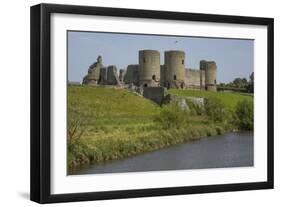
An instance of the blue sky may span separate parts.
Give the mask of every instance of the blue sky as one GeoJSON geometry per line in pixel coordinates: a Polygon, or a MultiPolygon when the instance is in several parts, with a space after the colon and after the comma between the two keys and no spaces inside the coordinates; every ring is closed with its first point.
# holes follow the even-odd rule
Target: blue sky
{"type": "Polygon", "coordinates": [[[244,77],[248,79],[254,68],[253,62],[254,60],[254,40],[230,39],[214,38],[192,37],[163,36],[157,35],[148,35],[128,34],[112,33],[90,32],[78,32],[68,31],[68,80],[81,82],[83,77],[87,74],[88,66],[95,62],[98,55],[103,56],[103,62],[105,66],[112,65],[116,65],[118,69],[126,68],[128,64],[138,64],[138,50],[151,49],[160,51],[161,64],[164,64],[164,50],[184,50],[186,54],[185,68],[199,68],[199,62],[203,59],[216,61],[218,69],[217,73],[217,77],[218,82],[229,82],[238,77],[244,77]]]}

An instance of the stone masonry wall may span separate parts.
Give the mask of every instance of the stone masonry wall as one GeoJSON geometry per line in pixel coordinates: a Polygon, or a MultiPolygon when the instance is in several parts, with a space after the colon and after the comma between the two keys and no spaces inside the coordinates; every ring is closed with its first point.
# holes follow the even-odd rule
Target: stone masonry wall
{"type": "Polygon", "coordinates": [[[139,85],[139,66],[138,64],[134,64],[132,65],[128,65],[127,68],[126,73],[124,77],[124,83],[128,84],[133,83],[135,85],[139,85]]]}
{"type": "Polygon", "coordinates": [[[153,101],[156,103],[161,105],[164,98],[165,90],[165,88],[161,87],[146,87],[144,88],[143,89],[143,95],[144,97],[153,101]]]}
{"type": "Polygon", "coordinates": [[[201,80],[200,82],[201,77],[200,70],[192,69],[186,69],[185,72],[186,76],[185,74],[186,79],[185,81],[185,85],[187,88],[200,89],[200,84],[201,80]]]}

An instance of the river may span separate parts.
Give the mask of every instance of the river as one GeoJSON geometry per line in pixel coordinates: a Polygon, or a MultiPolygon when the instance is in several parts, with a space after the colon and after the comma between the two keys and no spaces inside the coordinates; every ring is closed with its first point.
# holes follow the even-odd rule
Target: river
{"type": "Polygon", "coordinates": [[[117,160],[101,164],[92,165],[83,167],[71,172],[70,174],[88,174],[109,173],[134,172],[168,170],[193,169],[216,168],[253,166],[254,149],[253,136],[253,132],[234,132],[212,137],[203,138],[199,140],[173,146],[152,152],[146,153],[122,160],[117,160]]]}

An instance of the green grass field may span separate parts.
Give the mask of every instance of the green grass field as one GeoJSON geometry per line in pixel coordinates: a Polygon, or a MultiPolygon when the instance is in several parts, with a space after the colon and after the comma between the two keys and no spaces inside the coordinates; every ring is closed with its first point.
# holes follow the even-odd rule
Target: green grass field
{"type": "Polygon", "coordinates": [[[245,99],[250,100],[254,99],[252,94],[245,93],[225,92],[213,92],[209,91],[189,90],[184,90],[170,89],[168,92],[168,93],[184,97],[188,96],[199,97],[207,98],[211,97],[215,97],[221,99],[224,104],[231,109],[233,109],[236,105],[238,101],[241,101],[245,99]]]}
{"type": "MultiPolygon", "coordinates": [[[[177,129],[172,128],[163,130],[160,124],[155,121],[155,117],[159,115],[163,109],[155,103],[125,89],[121,89],[101,87],[68,86],[68,165],[69,169],[79,165],[84,164],[103,162],[109,160],[118,159],[141,153],[155,150],[172,145],[207,136],[211,136],[225,132],[225,127],[217,123],[213,123],[207,116],[193,116],[189,118],[188,125],[177,129]]],[[[252,99],[252,96],[224,92],[220,93],[200,91],[178,90],[169,90],[168,93],[184,96],[208,97],[213,96],[220,98],[229,108],[234,108],[236,103],[242,99],[252,99]]]]}
{"type": "Polygon", "coordinates": [[[76,116],[82,119],[87,129],[83,137],[90,137],[88,138],[115,136],[116,133],[126,133],[131,134],[143,129],[151,127],[152,117],[156,114],[160,112],[160,107],[154,103],[125,89],[106,88],[98,87],[68,87],[68,112],[69,116],[76,116]]]}

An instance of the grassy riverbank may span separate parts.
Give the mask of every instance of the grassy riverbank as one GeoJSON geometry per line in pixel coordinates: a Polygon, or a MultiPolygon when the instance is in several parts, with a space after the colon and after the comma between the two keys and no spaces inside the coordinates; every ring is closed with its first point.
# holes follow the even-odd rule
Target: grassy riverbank
{"type": "MultiPolygon", "coordinates": [[[[205,113],[200,114],[196,113],[190,114],[189,112],[176,112],[175,106],[161,107],[148,100],[125,89],[106,88],[96,87],[68,86],[68,167],[71,168],[82,164],[103,162],[109,160],[124,158],[129,156],[159,149],[172,145],[207,136],[212,136],[229,131],[235,128],[227,119],[220,121],[214,121],[205,113]],[[165,120],[169,120],[172,124],[167,126],[165,120]],[[180,114],[186,113],[186,117],[180,114]]],[[[211,93],[211,94],[200,91],[196,91],[197,95],[192,91],[174,90],[168,92],[182,96],[195,96],[205,97],[209,96],[228,97],[227,93],[211,93]]],[[[225,100],[224,104],[234,109],[233,101],[227,101],[227,98],[221,98],[225,100]]],[[[244,95],[235,94],[235,99],[238,101],[244,98],[244,95]]],[[[248,100],[252,96],[245,96],[248,100]]]]}

